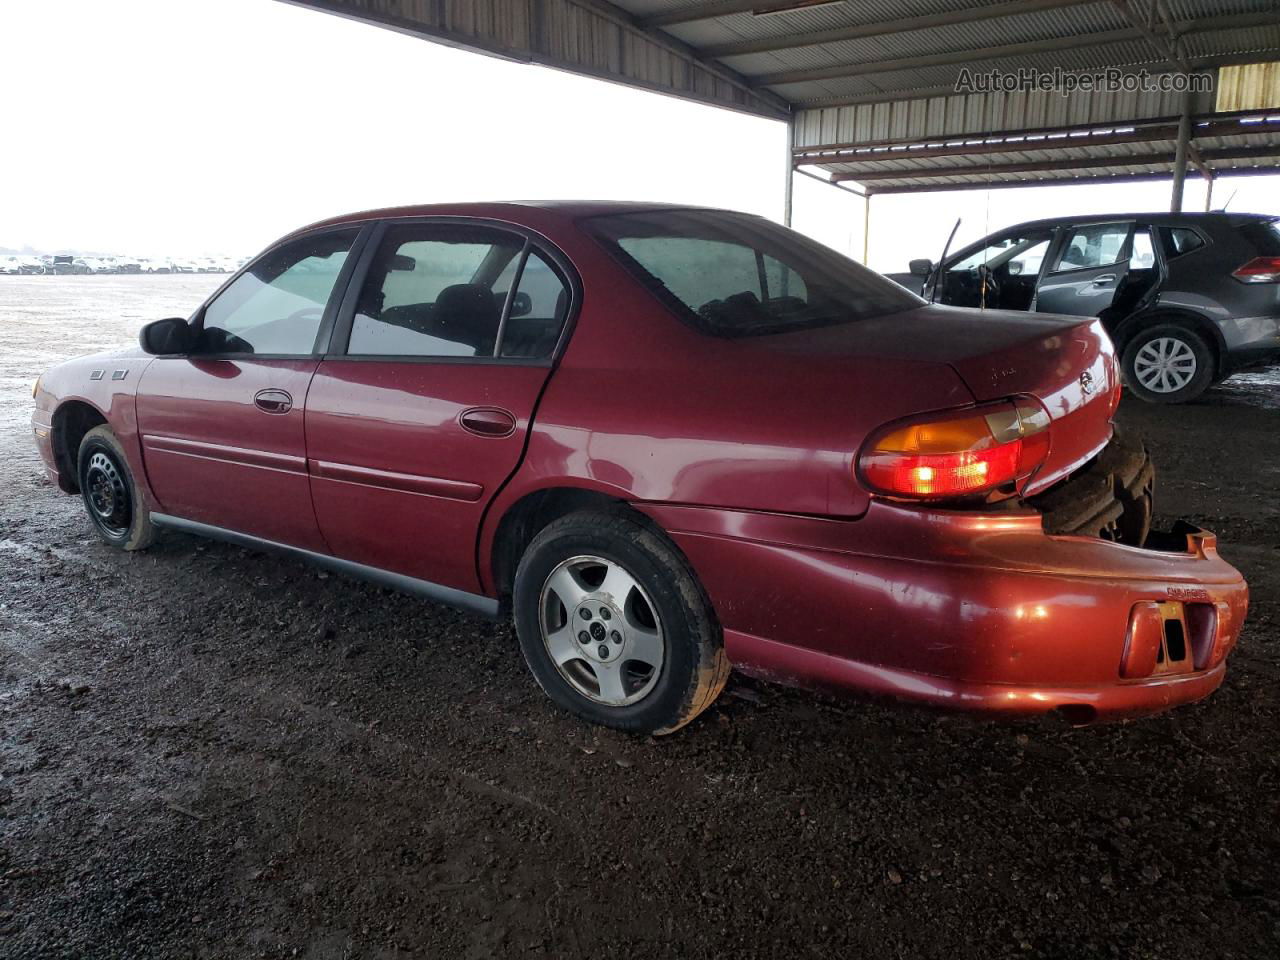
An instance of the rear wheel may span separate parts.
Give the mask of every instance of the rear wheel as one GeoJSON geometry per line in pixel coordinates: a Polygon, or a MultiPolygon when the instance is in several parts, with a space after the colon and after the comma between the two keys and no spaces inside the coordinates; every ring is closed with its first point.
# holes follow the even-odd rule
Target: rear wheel
{"type": "Polygon", "coordinates": [[[80,488],[88,515],[100,537],[111,546],[128,551],[145,549],[154,540],[154,528],[145,507],[145,502],[130,470],[119,441],[107,426],[99,426],[87,431],[81,442],[78,455],[78,473],[80,488]]]}
{"type": "Polygon", "coordinates": [[[516,627],[525,659],[539,684],[558,705],[592,722],[640,733],[669,733],[686,724],[714,701],[728,678],[729,664],[710,604],[685,560],[664,537],[628,515],[584,510],[555,521],[540,532],[527,549],[516,571],[513,598],[516,627]]]}
{"type": "Polygon", "coordinates": [[[1132,391],[1144,401],[1162,403],[1182,403],[1199,397],[1213,384],[1216,364],[1213,351],[1203,336],[1189,327],[1173,323],[1162,323],[1140,330],[1126,345],[1121,359],[1126,382],[1132,391]]]}

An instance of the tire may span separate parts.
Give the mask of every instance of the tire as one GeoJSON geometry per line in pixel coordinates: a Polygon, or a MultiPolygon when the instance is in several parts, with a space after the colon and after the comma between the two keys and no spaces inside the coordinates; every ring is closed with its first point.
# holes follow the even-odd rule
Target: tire
{"type": "Polygon", "coordinates": [[[1173,404],[1187,402],[1200,396],[1214,383],[1216,360],[1213,350],[1201,334],[1188,326],[1166,321],[1139,330],[1126,344],[1121,359],[1125,383],[1136,396],[1147,402],[1173,404]]]}
{"type": "Polygon", "coordinates": [[[690,722],[716,699],[728,679],[730,664],[723,650],[722,634],[708,599],[683,556],[661,535],[629,515],[592,510],[573,513],[549,524],[531,542],[518,564],[513,591],[514,620],[525,660],[540,686],[558,706],[591,722],[635,733],[669,734],[690,722]]]}
{"type": "Polygon", "coordinates": [[[86,510],[97,533],[108,545],[124,551],[143,550],[153,542],[155,533],[144,498],[129,467],[121,445],[110,428],[104,425],[89,430],[82,439],[77,458],[79,483],[86,510]]]}

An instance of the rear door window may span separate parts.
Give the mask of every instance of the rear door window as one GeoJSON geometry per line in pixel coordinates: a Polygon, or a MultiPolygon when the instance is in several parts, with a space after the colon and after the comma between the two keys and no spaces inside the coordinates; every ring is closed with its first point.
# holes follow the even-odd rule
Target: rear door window
{"type": "Polygon", "coordinates": [[[1120,262],[1129,233],[1130,224],[1125,223],[1079,225],[1070,229],[1061,248],[1052,272],[1056,273],[1109,266],[1120,262]]]}
{"type": "Polygon", "coordinates": [[[552,355],[569,308],[569,287],[561,271],[517,234],[488,227],[465,224],[418,223],[392,226],[386,231],[364,281],[353,319],[346,352],[349,356],[381,357],[546,359],[552,355]]]}
{"type": "Polygon", "coordinates": [[[396,226],[387,231],[366,277],[352,323],[347,353],[354,356],[467,357],[493,357],[507,291],[494,288],[511,263],[519,259],[525,241],[517,235],[484,228],[432,224],[396,226]]]}

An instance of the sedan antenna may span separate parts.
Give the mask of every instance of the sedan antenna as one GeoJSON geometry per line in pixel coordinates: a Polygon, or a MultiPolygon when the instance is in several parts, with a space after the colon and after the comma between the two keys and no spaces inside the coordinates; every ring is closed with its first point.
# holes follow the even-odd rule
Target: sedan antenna
{"type": "Polygon", "coordinates": [[[961,218],[957,218],[944,247],[936,269],[936,275],[933,286],[930,292],[929,304],[934,304],[938,288],[941,284],[943,275],[943,266],[952,241],[961,223],[961,218]]]}

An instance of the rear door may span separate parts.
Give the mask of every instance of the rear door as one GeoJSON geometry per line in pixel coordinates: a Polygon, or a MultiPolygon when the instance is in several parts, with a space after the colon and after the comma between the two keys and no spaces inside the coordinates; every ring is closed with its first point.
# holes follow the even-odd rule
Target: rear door
{"type": "Polygon", "coordinates": [[[1129,269],[1129,254],[1134,223],[1130,221],[1072,226],[1061,231],[1050,260],[1049,268],[1043,272],[1036,291],[1035,308],[1037,312],[1085,316],[1096,316],[1111,305],[1129,269]]]}
{"type": "Polygon", "coordinates": [[[454,218],[398,222],[382,226],[367,251],[340,315],[332,353],[321,360],[307,396],[306,437],[312,494],[321,531],[334,554],[346,559],[472,593],[479,590],[475,561],[478,528],[486,505],[520,462],[526,435],[574,297],[567,263],[514,228],[454,218]]]}
{"type": "Polygon", "coordinates": [[[303,413],[308,386],[319,361],[320,345],[327,343],[349,271],[348,259],[360,233],[357,228],[322,231],[282,244],[260,257],[209,301],[192,322],[199,329],[198,347],[186,356],[159,357],[146,367],[135,400],[147,479],[164,513],[311,550],[324,551],[312,504],[307,474],[303,413]]]}

